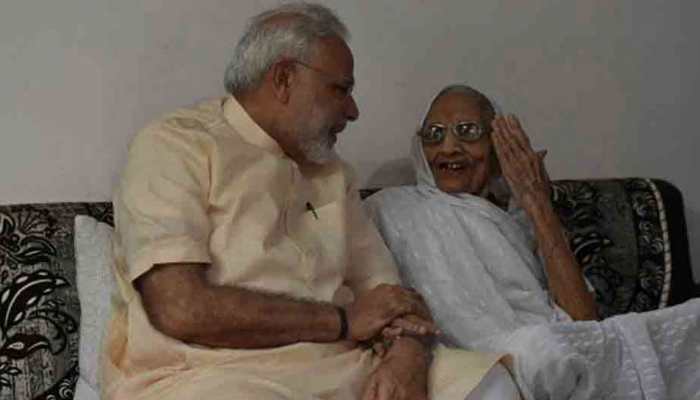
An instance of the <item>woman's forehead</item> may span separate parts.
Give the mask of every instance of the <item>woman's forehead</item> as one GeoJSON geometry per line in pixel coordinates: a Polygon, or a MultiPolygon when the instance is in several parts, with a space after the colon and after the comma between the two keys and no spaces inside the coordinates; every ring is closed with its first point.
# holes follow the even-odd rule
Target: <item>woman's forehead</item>
{"type": "Polygon", "coordinates": [[[462,93],[449,93],[441,96],[434,101],[430,109],[426,118],[426,122],[432,123],[442,121],[446,122],[461,121],[479,121],[481,118],[481,112],[477,100],[462,93]]]}

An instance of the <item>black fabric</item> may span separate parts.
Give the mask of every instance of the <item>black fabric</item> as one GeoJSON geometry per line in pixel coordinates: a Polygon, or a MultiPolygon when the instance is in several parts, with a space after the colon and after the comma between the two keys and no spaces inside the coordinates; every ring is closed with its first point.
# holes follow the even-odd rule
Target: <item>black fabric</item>
{"type": "Polygon", "coordinates": [[[665,273],[663,236],[658,215],[658,209],[653,190],[642,180],[569,180],[553,182],[552,201],[569,235],[570,245],[585,275],[595,288],[599,312],[602,317],[633,311],[644,311],[656,308],[661,304],[665,273]]]}
{"type": "Polygon", "coordinates": [[[698,294],[693,283],[681,193],[666,181],[635,178],[624,179],[576,180],[557,181],[553,183],[552,201],[569,233],[571,246],[586,276],[595,288],[600,315],[605,317],[628,312],[641,312],[679,303],[698,294]],[[664,287],[671,291],[664,294],[664,287]]]}
{"type": "Polygon", "coordinates": [[[78,377],[78,356],[80,309],[76,287],[73,227],[75,214],[86,214],[108,223],[112,221],[110,203],[54,203],[44,204],[0,206],[0,399],[72,399],[75,383],[78,377]]]}
{"type": "Polygon", "coordinates": [[[686,222],[684,212],[684,205],[681,192],[673,185],[668,182],[661,180],[653,180],[664,199],[665,211],[669,233],[673,267],[671,278],[671,288],[668,305],[672,305],[679,304],[693,297],[700,297],[700,286],[695,284],[693,278],[686,222]]]}

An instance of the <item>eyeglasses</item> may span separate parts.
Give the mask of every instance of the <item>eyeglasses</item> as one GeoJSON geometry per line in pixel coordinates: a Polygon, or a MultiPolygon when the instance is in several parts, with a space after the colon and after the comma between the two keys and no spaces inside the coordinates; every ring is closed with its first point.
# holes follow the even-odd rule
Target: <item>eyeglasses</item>
{"type": "Polygon", "coordinates": [[[349,77],[345,77],[339,80],[338,77],[330,73],[306,63],[298,60],[291,60],[295,63],[307,68],[308,69],[317,73],[325,78],[329,82],[331,86],[341,94],[343,98],[351,97],[354,89],[354,79],[349,77]]]}
{"type": "MultiPolygon", "coordinates": [[[[484,134],[488,133],[488,129],[484,128],[481,124],[473,122],[459,122],[451,126],[451,130],[457,139],[464,142],[473,142],[479,140],[484,134]]],[[[442,142],[447,134],[448,126],[438,123],[434,123],[419,131],[418,134],[424,144],[436,144],[442,142]]]]}

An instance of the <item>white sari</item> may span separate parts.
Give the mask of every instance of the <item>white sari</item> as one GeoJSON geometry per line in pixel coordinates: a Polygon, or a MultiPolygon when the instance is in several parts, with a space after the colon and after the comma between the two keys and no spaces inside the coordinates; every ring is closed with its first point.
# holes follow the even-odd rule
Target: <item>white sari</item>
{"type": "Polygon", "coordinates": [[[466,194],[452,195],[438,191],[419,142],[417,138],[413,147],[413,159],[417,174],[418,185],[385,189],[364,202],[397,261],[405,284],[413,287],[424,296],[443,334],[443,342],[469,349],[491,351],[507,351],[514,355],[514,375],[526,399],[700,399],[700,300],[693,300],[675,307],[639,314],[628,314],[601,321],[574,322],[552,302],[547,291],[545,272],[541,261],[535,254],[535,241],[524,212],[516,207],[505,212],[483,198],[466,194]]]}

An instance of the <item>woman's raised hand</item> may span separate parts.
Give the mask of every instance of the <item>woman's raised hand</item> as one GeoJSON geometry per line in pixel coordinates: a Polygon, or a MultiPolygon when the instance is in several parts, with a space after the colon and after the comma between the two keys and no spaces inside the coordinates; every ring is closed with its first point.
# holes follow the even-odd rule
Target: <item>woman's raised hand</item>
{"type": "Polygon", "coordinates": [[[546,152],[535,152],[532,148],[528,137],[522,128],[518,119],[513,115],[507,116],[496,116],[492,123],[493,130],[492,138],[496,154],[499,161],[502,173],[518,203],[526,210],[548,203],[551,190],[549,177],[544,166],[543,159],[546,152]]]}

